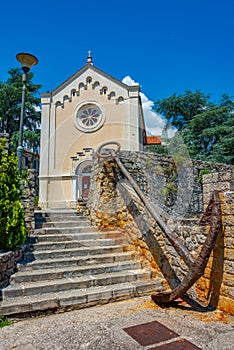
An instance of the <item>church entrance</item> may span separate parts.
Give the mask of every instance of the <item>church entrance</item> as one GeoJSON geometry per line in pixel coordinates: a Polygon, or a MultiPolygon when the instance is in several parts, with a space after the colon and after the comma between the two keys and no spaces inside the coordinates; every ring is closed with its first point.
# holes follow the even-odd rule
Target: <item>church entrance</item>
{"type": "Polygon", "coordinates": [[[77,193],[77,199],[87,199],[89,195],[90,187],[90,178],[91,174],[92,164],[91,160],[86,160],[82,162],[81,162],[76,169],[77,193]]]}
{"type": "Polygon", "coordinates": [[[82,177],[82,198],[88,198],[90,186],[90,176],[85,175],[85,176],[82,177]]]}

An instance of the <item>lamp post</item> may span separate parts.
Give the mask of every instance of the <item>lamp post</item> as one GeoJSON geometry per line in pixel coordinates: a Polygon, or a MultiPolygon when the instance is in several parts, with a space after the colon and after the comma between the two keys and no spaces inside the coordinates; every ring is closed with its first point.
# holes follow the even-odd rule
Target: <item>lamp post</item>
{"type": "Polygon", "coordinates": [[[38,63],[38,59],[35,56],[28,53],[19,53],[16,55],[16,59],[21,63],[23,71],[22,80],[23,84],[22,89],[22,99],[21,110],[20,119],[19,138],[17,150],[18,164],[18,170],[21,175],[22,169],[22,165],[23,145],[23,128],[25,109],[25,98],[26,90],[27,74],[30,70],[30,68],[38,63]]]}

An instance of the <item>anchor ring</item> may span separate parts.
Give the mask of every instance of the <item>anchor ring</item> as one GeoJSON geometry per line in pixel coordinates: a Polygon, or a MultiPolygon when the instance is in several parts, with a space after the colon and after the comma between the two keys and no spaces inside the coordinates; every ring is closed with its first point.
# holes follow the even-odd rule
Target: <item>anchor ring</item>
{"type": "Polygon", "coordinates": [[[121,146],[119,142],[113,141],[109,142],[106,142],[99,146],[96,152],[97,156],[100,158],[105,158],[103,159],[110,158],[114,158],[118,157],[118,152],[119,154],[120,148],[121,146]],[[112,149],[105,149],[104,152],[106,153],[102,153],[102,149],[108,145],[113,145],[117,146],[117,148],[116,150],[112,149]]]}

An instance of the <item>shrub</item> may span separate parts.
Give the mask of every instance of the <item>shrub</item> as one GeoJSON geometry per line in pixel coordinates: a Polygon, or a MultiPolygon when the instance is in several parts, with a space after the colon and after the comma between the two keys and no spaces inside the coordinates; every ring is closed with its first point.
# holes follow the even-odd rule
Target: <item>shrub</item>
{"type": "Polygon", "coordinates": [[[210,174],[211,172],[211,170],[207,169],[204,169],[200,170],[198,177],[198,182],[201,183],[202,183],[203,179],[203,175],[210,174]]]}
{"type": "Polygon", "coordinates": [[[24,243],[26,236],[26,231],[24,219],[24,212],[21,202],[20,204],[21,188],[21,181],[20,177],[18,173],[17,164],[17,159],[15,155],[8,152],[5,148],[6,144],[6,140],[0,138],[0,250],[6,251],[9,250],[14,250],[24,243]]]}
{"type": "Polygon", "coordinates": [[[34,196],[34,206],[37,207],[38,207],[39,197],[38,196],[34,196]]]}
{"type": "Polygon", "coordinates": [[[1,316],[0,314],[0,328],[2,328],[6,326],[9,326],[13,324],[13,322],[8,320],[6,316],[1,316]]]}

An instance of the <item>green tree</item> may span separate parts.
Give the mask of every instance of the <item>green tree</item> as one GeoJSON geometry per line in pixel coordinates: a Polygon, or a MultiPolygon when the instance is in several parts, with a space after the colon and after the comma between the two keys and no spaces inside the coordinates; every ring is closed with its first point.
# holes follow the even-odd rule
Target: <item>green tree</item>
{"type": "Polygon", "coordinates": [[[0,250],[5,251],[18,248],[22,244],[24,243],[26,236],[26,231],[24,219],[24,212],[21,202],[20,204],[21,186],[21,181],[20,177],[18,173],[17,164],[17,158],[13,153],[9,153],[6,149],[6,139],[0,139],[0,250]]]}
{"type": "Polygon", "coordinates": [[[155,111],[163,115],[167,121],[168,121],[179,130],[183,129],[194,116],[202,112],[208,108],[209,108],[213,105],[209,100],[210,96],[203,93],[199,90],[194,91],[186,90],[184,94],[179,94],[181,95],[174,94],[168,98],[165,98],[161,100],[157,100],[154,105],[155,111]]]}
{"type": "Polygon", "coordinates": [[[167,148],[165,147],[167,146],[159,145],[149,145],[148,148],[149,152],[151,152],[161,154],[167,154],[168,152],[167,148]]]}
{"type": "Polygon", "coordinates": [[[227,95],[223,95],[219,103],[215,104],[209,100],[209,96],[202,93],[200,91],[192,92],[189,90],[182,95],[178,96],[175,94],[168,98],[155,102],[155,110],[163,115],[165,119],[178,129],[190,153],[191,157],[203,160],[228,163],[233,164],[234,160],[233,147],[234,149],[234,104],[231,98],[227,95]]]}
{"type": "MultiPolygon", "coordinates": [[[[20,116],[22,92],[22,74],[21,70],[17,68],[9,69],[9,77],[6,82],[0,82],[0,132],[4,132],[9,134],[10,142],[10,148],[15,151],[18,141],[19,124],[20,116]]],[[[33,77],[33,73],[29,71],[28,76],[26,93],[24,127],[24,146],[35,151],[39,145],[40,133],[40,112],[39,108],[40,104],[40,99],[37,95],[41,86],[32,82],[33,77]]]]}

